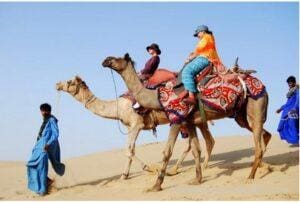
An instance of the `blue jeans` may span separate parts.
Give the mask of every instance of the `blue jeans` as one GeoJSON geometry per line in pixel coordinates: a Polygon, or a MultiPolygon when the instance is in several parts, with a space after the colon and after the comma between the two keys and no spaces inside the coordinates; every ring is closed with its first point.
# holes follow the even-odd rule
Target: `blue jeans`
{"type": "Polygon", "coordinates": [[[181,74],[183,84],[185,89],[191,92],[195,93],[197,92],[196,85],[194,80],[196,75],[209,65],[210,63],[208,59],[204,57],[200,56],[198,56],[190,62],[184,66],[184,67],[181,74]]]}

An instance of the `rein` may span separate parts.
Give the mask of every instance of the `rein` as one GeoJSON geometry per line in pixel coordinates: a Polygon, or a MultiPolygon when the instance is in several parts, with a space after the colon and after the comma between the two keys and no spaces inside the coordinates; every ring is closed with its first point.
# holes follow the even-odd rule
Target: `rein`
{"type": "Polygon", "coordinates": [[[89,97],[85,103],[85,108],[87,108],[87,105],[91,103],[95,100],[96,100],[96,97],[93,95],[91,95],[90,98],[89,97]]]}
{"type": "MultiPolygon", "coordinates": [[[[113,80],[114,87],[115,93],[116,102],[117,106],[117,117],[119,117],[119,112],[118,97],[116,83],[113,73],[113,71],[114,70],[110,69],[112,78],[113,80]]],[[[130,134],[132,130],[127,132],[127,133],[122,130],[120,125],[120,121],[118,118],[117,121],[118,129],[121,134],[126,135],[130,134]]]]}

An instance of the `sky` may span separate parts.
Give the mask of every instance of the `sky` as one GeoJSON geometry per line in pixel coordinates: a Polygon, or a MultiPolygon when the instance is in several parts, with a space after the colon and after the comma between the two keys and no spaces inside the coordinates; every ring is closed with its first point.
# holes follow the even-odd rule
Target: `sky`
{"type": "MultiPolygon", "coordinates": [[[[255,76],[261,79],[266,86],[270,97],[267,120],[264,128],[275,134],[280,116],[274,112],[286,101],[287,86],[286,79],[289,75],[299,76],[299,13],[298,2],[273,3],[217,2],[213,3],[199,2],[188,3],[156,2],[106,2],[74,3],[52,2],[16,3],[0,2],[0,118],[0,137],[2,144],[0,148],[0,160],[13,160],[26,161],[29,157],[37,136],[42,120],[39,110],[40,103],[49,102],[53,107],[53,114],[59,118],[60,138],[63,159],[118,148],[124,148],[128,137],[119,132],[116,121],[104,119],[91,113],[69,95],[65,93],[56,93],[55,84],[59,81],[72,79],[77,74],[87,83],[91,91],[98,97],[105,100],[116,99],[110,70],[102,68],[101,63],[107,56],[122,56],[128,52],[136,63],[136,70],[142,69],[149,56],[145,48],[153,42],[158,43],[162,51],[160,67],[176,71],[180,70],[185,59],[194,48],[198,40],[192,36],[197,25],[207,24],[215,36],[219,55],[226,66],[230,67],[238,55],[240,67],[258,70],[255,76]]],[[[210,129],[214,137],[233,135],[252,136],[247,130],[241,128],[231,119],[217,120],[210,129]]],[[[158,138],[154,137],[150,131],[145,131],[140,134],[137,143],[141,144],[167,140],[169,125],[158,126],[158,138]]],[[[125,91],[126,87],[120,76],[114,73],[117,82],[118,96],[125,91]]]]}

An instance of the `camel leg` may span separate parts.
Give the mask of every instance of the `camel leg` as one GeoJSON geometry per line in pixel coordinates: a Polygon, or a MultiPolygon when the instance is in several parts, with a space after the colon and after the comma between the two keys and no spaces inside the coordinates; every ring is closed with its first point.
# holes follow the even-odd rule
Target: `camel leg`
{"type": "MultiPolygon", "coordinates": [[[[240,127],[248,129],[249,131],[253,133],[253,131],[245,115],[245,114],[240,113],[235,119],[237,123],[240,127]]],[[[264,153],[269,142],[272,136],[271,133],[264,129],[262,129],[262,132],[261,143],[264,143],[264,145],[262,145],[263,149],[262,147],[263,153],[264,153]]],[[[270,166],[262,161],[259,166],[259,167],[266,166],[268,167],[266,168],[270,168],[270,166]]]]}
{"type": "Polygon", "coordinates": [[[206,144],[206,148],[204,161],[203,166],[204,169],[207,168],[208,164],[208,162],[210,158],[213,148],[215,144],[215,141],[210,132],[208,128],[208,127],[207,123],[202,123],[196,126],[200,129],[200,130],[204,139],[206,144]]]}
{"type": "MultiPolygon", "coordinates": [[[[264,143],[263,148],[263,154],[265,153],[266,149],[267,146],[272,136],[267,130],[263,129],[262,128],[263,133],[262,131],[262,138],[261,142],[264,143]]],[[[251,132],[253,132],[249,125],[247,120],[245,119],[239,118],[236,120],[238,124],[242,127],[247,129],[251,132]]],[[[269,171],[271,167],[269,164],[268,164],[262,161],[261,162],[259,165],[259,167],[264,167],[268,168],[269,171]]]]}
{"type": "MultiPolygon", "coordinates": [[[[253,131],[249,125],[249,124],[246,118],[242,115],[238,115],[235,119],[237,123],[240,127],[248,129],[250,132],[254,132],[253,131]]],[[[262,137],[265,147],[267,146],[272,136],[271,133],[264,129],[262,129],[263,133],[262,131],[262,137]]]]}
{"type": "MultiPolygon", "coordinates": [[[[255,157],[250,174],[248,178],[249,179],[254,179],[258,166],[261,164],[265,148],[265,144],[263,136],[263,132],[267,136],[268,136],[263,129],[263,125],[266,118],[265,118],[267,107],[267,100],[265,100],[265,97],[263,97],[257,100],[249,99],[247,109],[247,114],[248,122],[252,130],[255,147],[255,157]]],[[[267,142],[270,140],[266,140],[267,142]]]]}
{"type": "Polygon", "coordinates": [[[191,149],[191,139],[187,138],[188,139],[184,139],[186,140],[186,144],[183,152],[180,157],[176,163],[172,168],[167,171],[167,174],[170,175],[174,175],[178,174],[178,168],[182,166],[181,165],[184,160],[191,149]]]}
{"type": "MultiPolygon", "coordinates": [[[[134,127],[128,127],[128,133],[129,131],[127,147],[126,152],[127,160],[126,162],[124,171],[120,179],[127,179],[129,175],[129,173],[133,158],[135,157],[135,143],[137,138],[139,134],[139,133],[143,127],[143,125],[140,125],[136,124],[132,126],[134,127]]],[[[143,168],[145,165],[141,160],[137,158],[142,165],[143,163],[143,168]]]]}
{"type": "Polygon", "coordinates": [[[162,190],[161,186],[163,182],[166,170],[170,157],[171,157],[174,146],[179,133],[180,127],[182,125],[177,124],[173,124],[170,129],[167,143],[163,152],[163,161],[162,166],[159,173],[158,177],[154,186],[147,191],[158,191],[162,190]]]}
{"type": "Polygon", "coordinates": [[[249,175],[248,179],[254,179],[256,171],[261,162],[263,155],[262,145],[261,140],[261,136],[262,126],[258,123],[257,122],[253,124],[253,132],[255,148],[255,158],[252,167],[250,175],[249,175]]]}
{"type": "Polygon", "coordinates": [[[191,143],[192,153],[194,157],[195,163],[196,172],[196,176],[193,180],[189,182],[189,184],[196,185],[201,183],[202,178],[201,163],[200,165],[201,152],[200,147],[199,140],[196,133],[196,128],[192,126],[189,126],[188,130],[189,132],[189,138],[191,143]]]}
{"type": "MultiPolygon", "coordinates": [[[[206,145],[205,157],[204,159],[203,168],[207,168],[208,164],[215,142],[215,141],[210,132],[208,128],[208,127],[207,123],[203,123],[196,126],[200,129],[205,141],[206,145]]],[[[174,166],[169,170],[168,171],[168,175],[175,175],[178,173],[178,169],[181,165],[188,153],[191,149],[191,141],[192,140],[188,139],[187,144],[180,158],[174,166]]]]}

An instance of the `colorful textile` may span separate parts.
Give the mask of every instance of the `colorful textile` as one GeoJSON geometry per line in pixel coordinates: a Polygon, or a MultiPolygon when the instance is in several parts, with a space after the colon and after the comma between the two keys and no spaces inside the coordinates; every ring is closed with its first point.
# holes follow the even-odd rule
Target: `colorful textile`
{"type": "Polygon", "coordinates": [[[198,43],[194,51],[198,56],[202,56],[206,58],[211,62],[217,67],[221,65],[222,65],[222,63],[217,53],[214,36],[210,34],[205,33],[198,43]]]}
{"type": "Polygon", "coordinates": [[[32,154],[27,164],[28,188],[33,191],[39,194],[45,194],[47,191],[47,185],[48,163],[48,157],[55,171],[58,175],[63,175],[65,171],[65,165],[61,163],[60,158],[60,151],[58,139],[58,132],[57,121],[54,117],[50,117],[48,121],[43,130],[42,135],[32,150],[32,154]],[[45,145],[49,145],[48,152],[44,150],[45,145]]]}
{"type": "Polygon", "coordinates": [[[278,127],[277,131],[279,132],[281,139],[285,140],[289,143],[291,144],[295,144],[299,143],[299,90],[298,88],[291,94],[290,94],[288,99],[286,103],[281,108],[282,112],[280,121],[278,127]]]}
{"type": "Polygon", "coordinates": [[[181,75],[182,83],[184,84],[184,88],[189,91],[192,92],[196,93],[197,91],[195,82],[195,78],[197,74],[201,72],[204,68],[208,67],[210,63],[207,58],[200,56],[197,57],[187,64],[186,64],[181,73],[181,75]]]}
{"type": "MultiPolygon", "coordinates": [[[[199,82],[197,86],[201,96],[203,103],[212,108],[218,110],[223,111],[227,111],[238,107],[242,104],[244,100],[243,96],[244,92],[243,88],[239,80],[235,80],[227,82],[223,81],[221,76],[218,75],[208,81],[203,87],[199,82]]],[[[248,75],[244,80],[246,85],[249,96],[256,99],[262,96],[265,91],[265,88],[261,81],[256,78],[252,76],[248,75]]]]}
{"type": "Polygon", "coordinates": [[[247,88],[248,94],[251,98],[256,99],[260,98],[265,92],[265,87],[262,82],[258,79],[250,75],[249,75],[245,78],[244,79],[245,84],[246,82],[246,86],[247,88]]]}
{"type": "Polygon", "coordinates": [[[165,112],[171,124],[178,124],[182,122],[189,114],[193,109],[195,105],[192,105],[188,104],[176,95],[173,89],[174,88],[164,87],[159,87],[158,89],[159,101],[164,109],[165,112]]]}

